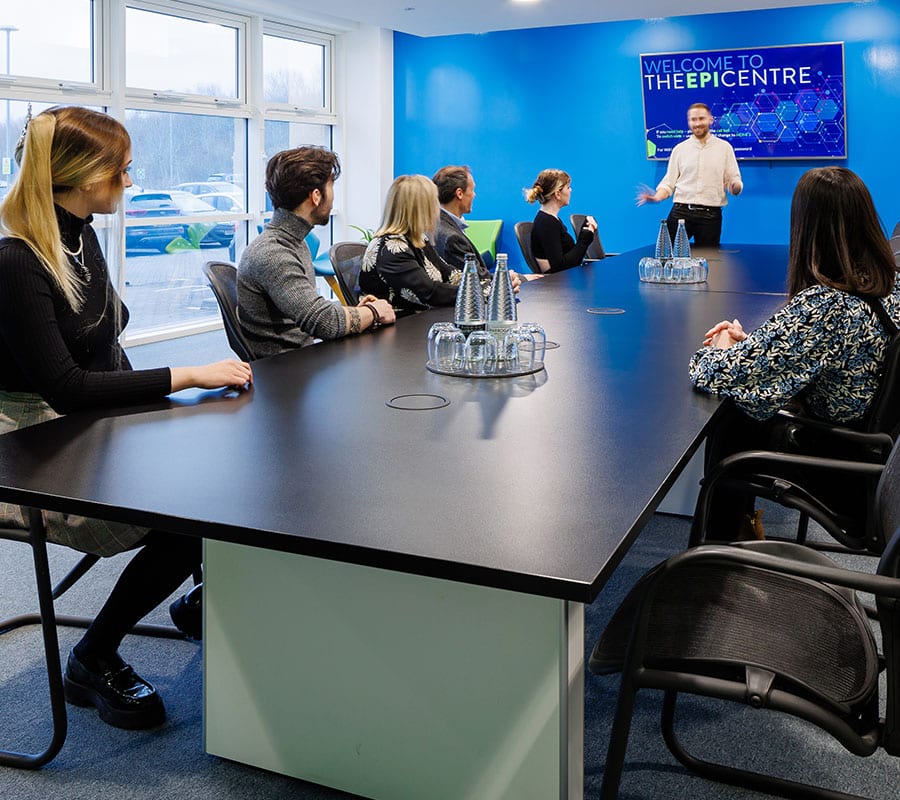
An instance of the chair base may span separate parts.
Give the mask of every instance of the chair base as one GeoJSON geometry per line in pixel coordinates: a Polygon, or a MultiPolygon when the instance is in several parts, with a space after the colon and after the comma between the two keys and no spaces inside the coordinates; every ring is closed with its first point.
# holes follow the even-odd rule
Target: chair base
{"type": "Polygon", "coordinates": [[[669,750],[677,760],[691,772],[709,780],[742,788],[746,788],[794,800],[868,800],[868,798],[789,780],[700,759],[689,753],[683,746],[675,734],[674,727],[677,693],[672,691],[665,691],[661,720],[663,737],[669,750]]]}

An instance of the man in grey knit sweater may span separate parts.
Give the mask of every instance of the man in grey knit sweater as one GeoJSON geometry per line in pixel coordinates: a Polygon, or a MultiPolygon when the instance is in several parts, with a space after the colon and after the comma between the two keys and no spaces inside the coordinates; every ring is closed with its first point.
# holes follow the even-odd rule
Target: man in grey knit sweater
{"type": "Polygon", "coordinates": [[[394,310],[386,300],[364,296],[357,307],[346,307],[323,298],[317,291],[312,256],[304,239],[313,226],[326,224],[329,220],[334,194],[334,182],[340,174],[340,165],[336,154],[324,148],[308,146],[279,152],[267,163],[266,187],[275,209],[272,218],[263,231],[244,251],[237,269],[238,319],[256,358],[263,357],[311,344],[314,339],[335,339],[395,321],[394,310]]]}

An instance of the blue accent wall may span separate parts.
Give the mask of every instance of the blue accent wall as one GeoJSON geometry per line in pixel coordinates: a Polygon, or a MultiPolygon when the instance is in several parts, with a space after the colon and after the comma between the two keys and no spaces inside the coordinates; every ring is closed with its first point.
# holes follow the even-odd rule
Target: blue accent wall
{"type": "Polygon", "coordinates": [[[892,155],[900,129],[900,0],[880,0],[785,9],[678,17],[652,22],[634,21],[431,38],[394,34],[395,120],[395,172],[429,174],[448,163],[469,164],[475,176],[477,196],[471,217],[504,219],[500,248],[510,254],[511,266],[523,266],[512,228],[515,221],[532,219],[537,209],[524,201],[522,191],[544,167],[562,168],[573,176],[571,211],[596,215],[605,249],[618,252],[654,240],[660,219],[668,213],[671,201],[637,208],[634,199],[640,182],[655,186],[665,172],[665,163],[650,162],[645,155],[639,54],[646,53],[837,41],[845,42],[848,157],[845,161],[741,161],[745,193],[728,201],[722,242],[786,243],[791,193],[801,173],[824,163],[840,163],[859,173],[870,189],[889,234],[900,215],[897,156],[892,155]]]}

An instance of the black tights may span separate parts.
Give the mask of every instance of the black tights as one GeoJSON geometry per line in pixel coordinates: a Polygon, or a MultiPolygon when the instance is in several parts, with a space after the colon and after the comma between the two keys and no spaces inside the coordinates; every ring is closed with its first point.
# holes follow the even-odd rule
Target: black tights
{"type": "Polygon", "coordinates": [[[97,663],[113,659],[124,637],[138,622],[178,588],[186,579],[199,570],[202,556],[202,538],[152,530],[145,537],[139,550],[123,571],[109,597],[75,648],[79,660],[97,663]]]}

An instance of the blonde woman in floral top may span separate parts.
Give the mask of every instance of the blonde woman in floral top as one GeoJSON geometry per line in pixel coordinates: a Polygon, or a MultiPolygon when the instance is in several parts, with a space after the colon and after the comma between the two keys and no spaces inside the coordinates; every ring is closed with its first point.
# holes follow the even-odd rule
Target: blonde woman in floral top
{"type": "MultiPolygon", "coordinates": [[[[779,424],[773,415],[788,403],[801,407],[809,416],[854,427],[860,425],[876,393],[889,337],[866,298],[882,304],[894,322],[900,324],[900,288],[896,280],[897,266],[866,186],[856,174],[842,166],[811,169],[800,178],[792,199],[788,279],[788,302],[768,321],[750,333],[744,332],[738,320],[720,322],[706,333],[703,347],[690,360],[690,379],[698,389],[733,399],[733,406],[723,408],[707,444],[707,469],[728,455],[746,449],[776,449],[779,424]]],[[[715,537],[727,537],[742,515],[752,510],[752,500],[717,492],[709,523],[715,537]]],[[[838,511],[849,515],[863,513],[853,502],[859,494],[845,483],[829,488],[824,481],[820,491],[838,511]]]]}
{"type": "Polygon", "coordinates": [[[436,252],[429,239],[437,224],[440,210],[437,189],[433,182],[424,175],[405,175],[397,178],[388,191],[382,225],[366,249],[359,280],[361,291],[388,300],[395,309],[418,310],[430,307],[454,305],[458,286],[461,278],[461,270],[451,267],[436,252]]]}

